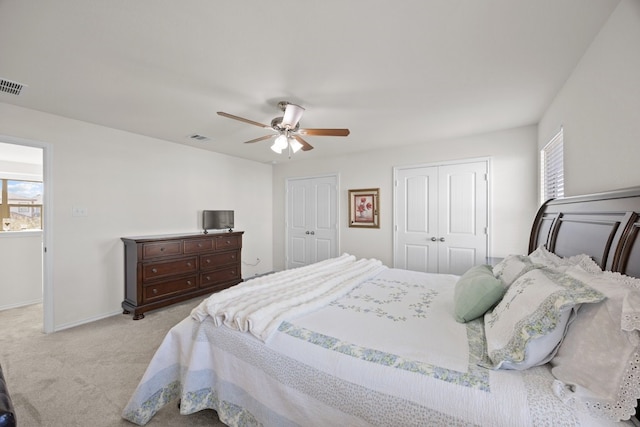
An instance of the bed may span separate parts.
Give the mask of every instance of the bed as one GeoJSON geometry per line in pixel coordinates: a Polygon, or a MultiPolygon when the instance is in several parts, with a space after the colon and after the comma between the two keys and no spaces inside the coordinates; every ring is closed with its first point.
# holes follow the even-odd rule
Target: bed
{"type": "Polygon", "coordinates": [[[187,414],[209,408],[227,425],[297,426],[301,425],[398,426],[631,426],[640,391],[640,266],[640,248],[637,237],[640,222],[640,187],[599,194],[548,201],[540,208],[532,225],[528,255],[509,255],[494,266],[476,266],[461,276],[421,273],[389,268],[374,260],[359,260],[347,254],[320,263],[253,279],[207,298],[167,334],[123,412],[123,418],[142,426],[162,407],[179,401],[180,413],[187,414]]]}

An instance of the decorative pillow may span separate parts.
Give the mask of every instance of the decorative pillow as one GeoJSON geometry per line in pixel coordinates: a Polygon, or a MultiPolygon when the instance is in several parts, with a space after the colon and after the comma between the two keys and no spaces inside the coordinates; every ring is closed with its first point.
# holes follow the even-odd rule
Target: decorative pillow
{"type": "Polygon", "coordinates": [[[544,244],[528,255],[533,264],[539,264],[558,270],[563,271],[572,266],[580,264],[586,260],[591,261],[591,258],[585,254],[576,255],[571,257],[563,258],[547,250],[544,244]]]}
{"type": "Polygon", "coordinates": [[[603,294],[593,289],[576,279],[557,271],[544,268],[531,270],[520,277],[508,288],[500,303],[492,310],[486,313],[484,319],[488,355],[491,360],[490,368],[513,369],[522,370],[548,362],[553,356],[563,337],[574,310],[579,304],[598,302],[606,298],[603,294]]]}
{"type": "Polygon", "coordinates": [[[505,287],[509,287],[514,281],[524,274],[531,270],[544,267],[544,265],[534,263],[528,256],[520,255],[509,255],[493,267],[493,272],[496,278],[501,279],[505,287]]]}
{"type": "Polygon", "coordinates": [[[472,320],[481,316],[501,299],[504,294],[506,289],[501,280],[494,277],[492,269],[489,265],[479,265],[471,268],[460,277],[455,286],[454,297],[454,309],[455,319],[459,322],[463,323],[472,320]]]}
{"type": "Polygon", "coordinates": [[[640,318],[640,280],[616,273],[599,271],[597,266],[587,271],[578,265],[567,270],[566,274],[584,282],[606,295],[607,299],[601,303],[583,306],[569,328],[565,338],[556,355],[551,361],[552,373],[556,379],[553,386],[555,394],[568,404],[586,411],[593,416],[615,421],[628,420],[635,411],[636,401],[640,396],[640,318]]]}

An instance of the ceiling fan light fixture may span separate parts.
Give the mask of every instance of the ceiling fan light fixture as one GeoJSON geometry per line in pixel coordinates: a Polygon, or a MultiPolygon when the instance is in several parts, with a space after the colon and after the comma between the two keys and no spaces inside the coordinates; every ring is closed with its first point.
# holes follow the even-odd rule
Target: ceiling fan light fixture
{"type": "Polygon", "coordinates": [[[276,143],[275,143],[271,146],[271,150],[278,154],[282,154],[282,149],[278,147],[276,143]]]}
{"type": "Polygon", "coordinates": [[[293,138],[290,138],[289,140],[289,144],[293,152],[293,153],[297,153],[303,146],[299,141],[293,138]]]}
{"type": "Polygon", "coordinates": [[[283,134],[283,135],[278,136],[271,147],[272,150],[277,153],[281,155],[282,151],[288,147],[288,144],[287,137],[283,134]]]}
{"type": "Polygon", "coordinates": [[[294,104],[288,103],[285,108],[284,115],[281,124],[282,127],[290,129],[295,128],[302,116],[305,110],[304,108],[298,105],[294,104]]]}

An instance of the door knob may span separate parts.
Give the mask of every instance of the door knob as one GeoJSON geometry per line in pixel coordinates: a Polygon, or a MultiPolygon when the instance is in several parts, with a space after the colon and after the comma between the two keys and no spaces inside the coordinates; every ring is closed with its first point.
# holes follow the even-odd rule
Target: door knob
{"type": "Polygon", "coordinates": [[[310,231],[306,231],[305,234],[309,235],[310,233],[310,231]]]}
{"type": "Polygon", "coordinates": [[[446,240],[444,239],[446,238],[442,237],[438,239],[440,242],[444,242],[446,240]]]}
{"type": "Polygon", "coordinates": [[[434,242],[437,241],[436,237],[432,237],[430,240],[434,242]]]}
{"type": "Polygon", "coordinates": [[[313,231],[310,232],[311,235],[315,235],[315,232],[313,231]]]}

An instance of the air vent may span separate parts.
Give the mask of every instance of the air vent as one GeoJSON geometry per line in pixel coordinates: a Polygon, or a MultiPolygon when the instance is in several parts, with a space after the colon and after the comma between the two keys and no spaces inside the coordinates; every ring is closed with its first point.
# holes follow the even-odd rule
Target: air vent
{"type": "Polygon", "coordinates": [[[203,135],[197,134],[193,134],[188,138],[195,140],[203,142],[205,141],[209,141],[211,139],[203,135]]]}
{"type": "Polygon", "coordinates": [[[26,85],[6,79],[0,78],[0,92],[7,93],[15,95],[20,95],[22,91],[26,86],[26,85]]]}

